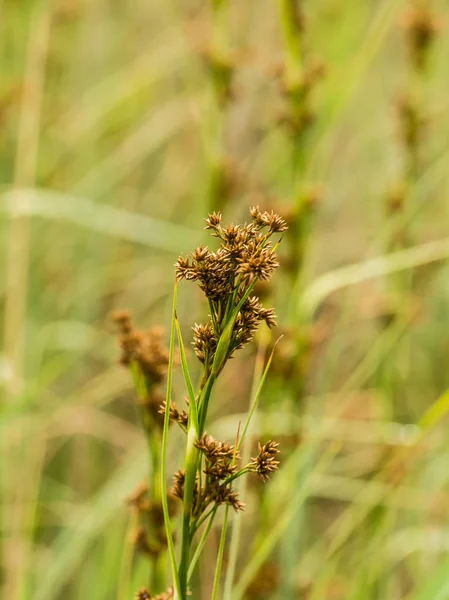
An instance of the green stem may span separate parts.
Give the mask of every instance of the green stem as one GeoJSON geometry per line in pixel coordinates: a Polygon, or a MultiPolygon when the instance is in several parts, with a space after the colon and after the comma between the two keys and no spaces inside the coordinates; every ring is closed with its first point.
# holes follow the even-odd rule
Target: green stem
{"type": "Polygon", "coordinates": [[[202,392],[200,396],[198,404],[199,408],[199,430],[198,432],[200,438],[203,433],[205,425],[208,407],[213,386],[217,377],[213,374],[211,374],[208,379],[202,392]]]}
{"type": "MultiPolygon", "coordinates": [[[[151,475],[149,485],[149,499],[157,506],[162,506],[161,472],[160,465],[160,436],[154,434],[157,429],[154,428],[148,432],[148,444],[150,452],[150,461],[152,465],[151,475]]],[[[151,564],[150,587],[153,593],[160,593],[165,590],[167,582],[166,579],[166,551],[162,549],[159,553],[151,558],[151,564]]]]}
{"type": "Polygon", "coordinates": [[[196,532],[216,509],[216,505],[214,505],[207,513],[200,516],[195,520],[191,527],[191,535],[193,538],[193,536],[196,532]]]}
{"type": "Polygon", "coordinates": [[[169,421],[172,381],[174,347],[176,324],[175,324],[177,289],[176,281],[174,286],[172,316],[169,352],[169,360],[167,377],[166,402],[161,452],[160,484],[161,490],[161,498],[163,510],[168,549],[176,597],[183,599],[177,569],[170,516],[168,507],[166,473],[166,463],[169,421]]]}
{"type": "Polygon", "coordinates": [[[215,505],[212,510],[207,514],[211,516],[203,532],[189,566],[187,579],[189,583],[192,576],[197,562],[202,551],[211,528],[214,520],[215,515],[219,506],[215,505]]]}
{"type": "Polygon", "coordinates": [[[191,517],[196,477],[199,452],[194,446],[195,442],[198,438],[198,433],[193,424],[190,423],[187,438],[187,444],[185,462],[184,497],[183,498],[183,520],[181,550],[181,557],[179,569],[179,578],[181,594],[181,600],[186,600],[187,594],[187,579],[190,554],[190,549],[192,537],[190,533],[191,517]]]}
{"type": "Polygon", "coordinates": [[[216,600],[218,596],[218,591],[223,559],[225,542],[226,540],[227,526],[229,507],[229,505],[226,505],[225,510],[224,520],[222,528],[219,547],[217,559],[211,600],[216,600]]]}

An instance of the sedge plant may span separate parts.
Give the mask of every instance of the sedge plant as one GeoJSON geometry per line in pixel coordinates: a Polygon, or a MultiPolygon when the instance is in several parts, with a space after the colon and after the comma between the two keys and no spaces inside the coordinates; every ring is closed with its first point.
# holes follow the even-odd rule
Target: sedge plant
{"type": "MultiPolygon", "coordinates": [[[[158,466],[153,463],[153,470],[160,478],[158,488],[165,527],[164,540],[169,553],[173,584],[164,592],[154,595],[155,590],[141,589],[135,597],[139,600],[175,598],[179,600],[186,600],[189,594],[189,583],[218,511],[223,506],[225,511],[212,594],[212,598],[217,598],[224,550],[229,508],[240,512],[244,507],[232,484],[246,473],[255,473],[265,482],[278,467],[279,444],[272,440],[259,444],[257,454],[245,464],[241,464],[240,450],[260,393],[260,385],[241,433],[236,432],[234,443],[217,440],[207,433],[207,418],[217,379],[235,352],[251,342],[258,327],[263,321],[270,328],[276,325],[274,309],[265,309],[253,292],[257,281],[270,279],[278,264],[276,250],[280,240],[273,241],[273,237],[287,229],[285,221],[277,214],[254,207],[250,210],[251,221],[242,225],[221,226],[221,213],[213,212],[206,220],[206,227],[218,241],[219,246],[215,251],[201,245],[187,258],[179,257],[175,266],[176,282],[174,292],[170,348],[168,355],[163,353],[167,376],[166,399],[160,403],[157,412],[164,417],[161,449],[158,466]],[[207,322],[193,325],[193,347],[202,367],[202,374],[197,390],[193,385],[186,357],[186,351],[176,311],[178,283],[181,279],[196,282],[206,297],[209,315],[207,322]],[[185,434],[185,450],[182,467],[174,473],[172,490],[167,490],[166,457],[170,421],[176,422],[185,434]],[[188,397],[187,410],[180,411],[172,400],[172,372],[176,337],[179,348],[179,357],[188,397]],[[179,552],[175,549],[171,505],[174,497],[182,503],[180,533],[178,530],[179,552]]],[[[124,345],[131,355],[127,357],[137,385],[146,375],[139,357],[132,354],[135,348],[124,345]]],[[[264,368],[261,380],[263,385],[272,355],[264,368]]]]}

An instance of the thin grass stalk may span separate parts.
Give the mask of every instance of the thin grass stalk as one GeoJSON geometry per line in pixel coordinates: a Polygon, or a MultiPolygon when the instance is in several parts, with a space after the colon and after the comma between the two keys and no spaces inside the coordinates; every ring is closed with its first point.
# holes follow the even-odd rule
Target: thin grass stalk
{"type": "MultiPolygon", "coordinates": [[[[142,428],[145,433],[148,451],[148,459],[150,467],[148,481],[148,490],[149,500],[156,505],[160,505],[162,500],[161,477],[160,437],[157,434],[157,429],[153,419],[145,411],[145,409],[138,407],[138,412],[139,418],[142,428]]],[[[149,585],[150,589],[160,592],[164,590],[166,586],[166,552],[161,550],[155,555],[150,556],[150,572],[149,585]]],[[[133,362],[130,367],[137,395],[140,400],[144,400],[149,391],[146,384],[145,379],[141,372],[137,363],[133,362]]]]}
{"type": "Polygon", "coordinates": [[[219,546],[216,564],[213,587],[211,598],[211,600],[217,600],[218,596],[221,573],[226,539],[227,531],[228,517],[229,507],[227,504],[225,508],[224,521],[222,527],[219,546]]]}
{"type": "Polygon", "coordinates": [[[172,381],[173,363],[176,323],[177,287],[177,283],[175,280],[173,295],[172,320],[171,327],[169,351],[169,361],[167,377],[166,398],[161,453],[161,467],[160,471],[161,491],[161,497],[168,550],[176,600],[184,600],[181,589],[174,547],[172,528],[168,505],[167,494],[166,467],[168,436],[170,405],[171,399],[172,381]]]}
{"type": "Polygon", "coordinates": [[[201,536],[189,565],[187,580],[189,582],[192,576],[197,563],[202,552],[208,536],[212,527],[214,520],[215,515],[219,507],[215,506],[212,510],[208,517],[207,524],[201,536]]]}

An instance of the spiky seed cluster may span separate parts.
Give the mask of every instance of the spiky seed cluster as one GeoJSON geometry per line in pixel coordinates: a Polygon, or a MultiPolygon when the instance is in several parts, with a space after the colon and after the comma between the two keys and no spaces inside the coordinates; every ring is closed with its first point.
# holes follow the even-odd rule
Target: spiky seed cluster
{"type": "Polygon", "coordinates": [[[193,328],[194,346],[197,357],[206,367],[206,373],[213,361],[220,336],[229,320],[230,315],[240,302],[245,301],[237,315],[224,362],[231,356],[234,351],[252,340],[258,325],[264,320],[269,327],[277,325],[273,309],[264,309],[256,296],[247,297],[256,280],[269,280],[275,270],[279,265],[275,251],[271,245],[271,235],[287,230],[286,222],[274,212],[261,211],[257,205],[250,209],[251,223],[240,226],[232,224],[226,228],[221,225],[222,215],[218,212],[211,213],[206,220],[206,227],[212,235],[220,240],[220,246],[214,253],[205,246],[200,246],[187,258],[180,257],[176,263],[176,276],[178,280],[184,279],[197,282],[209,301],[210,319],[206,324],[196,324],[193,328]]]}
{"type": "Polygon", "coordinates": [[[235,457],[238,458],[238,453],[233,445],[226,442],[222,442],[215,440],[212,436],[205,433],[200,439],[195,442],[195,447],[199,449],[205,456],[207,461],[214,463],[218,460],[223,459],[231,460],[235,457]]]}
{"type": "Polygon", "coordinates": [[[122,310],[114,313],[111,317],[118,327],[119,333],[119,341],[121,348],[121,354],[120,361],[123,366],[130,368],[135,364],[144,378],[146,395],[138,399],[139,404],[144,408],[146,413],[151,416],[150,422],[162,428],[163,418],[158,412],[165,397],[159,392],[158,387],[166,376],[168,365],[168,352],[162,344],[162,332],[158,327],[147,331],[135,329],[128,311],[122,310]]]}
{"type": "MultiPolygon", "coordinates": [[[[205,434],[194,444],[204,455],[205,460],[204,473],[206,477],[201,488],[200,488],[198,479],[195,484],[193,503],[193,515],[200,516],[212,504],[220,505],[227,504],[235,510],[243,510],[244,506],[239,500],[238,495],[231,487],[231,478],[237,474],[237,467],[234,463],[240,456],[233,445],[215,440],[212,436],[205,434]]],[[[185,470],[179,470],[174,474],[172,491],[174,495],[182,500],[184,493],[185,470]]]]}
{"type": "Polygon", "coordinates": [[[124,310],[115,312],[112,317],[119,329],[119,339],[122,351],[120,362],[125,366],[130,366],[134,360],[139,366],[142,373],[152,384],[159,383],[163,380],[166,374],[168,365],[168,352],[163,346],[161,341],[162,333],[158,327],[147,331],[134,329],[129,312],[124,310]]]}
{"type": "Polygon", "coordinates": [[[135,596],[135,600],[169,600],[173,598],[174,594],[174,589],[171,585],[167,590],[167,591],[152,597],[146,588],[141,588],[135,596]]]}
{"type": "Polygon", "coordinates": [[[217,345],[217,340],[212,321],[205,324],[196,324],[192,327],[193,335],[193,344],[196,356],[204,364],[213,358],[217,345]]]}
{"type": "Polygon", "coordinates": [[[232,489],[228,480],[237,472],[237,467],[234,463],[239,457],[239,453],[234,446],[226,442],[217,441],[211,436],[206,433],[194,444],[205,456],[205,465],[204,472],[206,476],[206,482],[202,491],[202,502],[205,507],[210,503],[215,503],[216,505],[227,504],[237,511],[243,510],[244,506],[238,499],[238,494],[232,489]]]}
{"type": "Polygon", "coordinates": [[[258,444],[259,452],[256,457],[252,458],[248,466],[252,470],[256,472],[264,481],[268,480],[272,473],[278,469],[279,463],[275,456],[280,452],[278,443],[274,441],[270,441],[262,446],[258,444]]]}
{"type": "Polygon", "coordinates": [[[173,478],[173,484],[172,491],[173,495],[183,501],[184,490],[185,474],[185,470],[181,469],[174,473],[173,478]]]}
{"type": "Polygon", "coordinates": [[[273,232],[284,232],[287,228],[286,221],[281,217],[272,210],[271,212],[262,212],[258,206],[250,208],[250,214],[252,219],[256,226],[260,228],[267,227],[273,232]]]}
{"type": "MultiPolygon", "coordinates": [[[[187,428],[188,420],[188,414],[185,410],[179,411],[175,403],[171,402],[169,410],[169,419],[178,423],[184,430],[187,428]]],[[[165,415],[166,402],[165,398],[160,404],[158,413],[161,415],[165,415]]]]}

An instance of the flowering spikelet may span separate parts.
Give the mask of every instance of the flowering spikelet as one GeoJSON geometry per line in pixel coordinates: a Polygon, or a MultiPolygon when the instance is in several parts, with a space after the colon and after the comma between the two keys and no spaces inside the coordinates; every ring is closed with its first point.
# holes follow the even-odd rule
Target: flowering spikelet
{"type": "Polygon", "coordinates": [[[203,325],[201,324],[196,324],[192,327],[193,335],[193,342],[195,353],[199,360],[204,363],[208,360],[213,359],[217,345],[217,341],[212,322],[209,322],[203,325]]]}
{"type": "MultiPolygon", "coordinates": [[[[172,421],[176,421],[181,427],[186,428],[188,423],[188,415],[185,410],[179,411],[175,404],[171,401],[169,411],[169,419],[172,421]]],[[[160,403],[158,414],[165,415],[166,401],[165,399],[160,403]]]]}
{"type": "Polygon", "coordinates": [[[173,495],[183,501],[184,492],[185,470],[182,469],[175,472],[173,476],[173,484],[172,491],[173,495]]]}
{"type": "Polygon", "coordinates": [[[173,598],[174,590],[171,585],[167,590],[167,591],[152,597],[146,588],[141,588],[135,596],[135,600],[169,600],[173,598]]]}
{"type": "Polygon", "coordinates": [[[238,493],[228,486],[224,484],[216,485],[211,487],[211,500],[217,505],[226,504],[230,506],[237,512],[244,509],[244,504],[240,501],[238,497],[238,493]]]}
{"type": "Polygon", "coordinates": [[[120,362],[125,366],[130,366],[134,360],[139,366],[143,375],[147,378],[150,383],[160,383],[166,375],[168,364],[168,352],[163,346],[161,341],[162,333],[160,328],[154,328],[147,331],[135,329],[128,311],[121,310],[114,313],[112,318],[119,328],[119,340],[122,352],[120,362]]]}
{"type": "Polygon", "coordinates": [[[230,459],[234,458],[234,455],[238,456],[234,446],[225,442],[220,442],[216,440],[211,436],[206,433],[199,439],[195,442],[195,446],[205,455],[206,459],[212,462],[225,458],[230,459]]]}
{"type": "Polygon", "coordinates": [[[262,446],[258,443],[259,452],[257,456],[252,458],[248,466],[250,469],[254,471],[261,477],[263,481],[267,481],[272,473],[278,469],[279,463],[276,459],[276,455],[280,452],[278,443],[274,441],[270,441],[262,446]]]}
{"type": "Polygon", "coordinates": [[[248,297],[257,280],[268,281],[279,264],[275,251],[270,238],[275,234],[287,230],[287,225],[283,218],[273,212],[262,211],[257,205],[250,209],[251,220],[250,224],[222,226],[222,216],[220,212],[210,214],[206,220],[206,228],[220,240],[220,247],[214,252],[206,246],[200,246],[187,258],[179,257],[175,265],[177,279],[196,281],[209,301],[210,319],[206,324],[196,324],[193,328],[193,343],[196,355],[206,368],[206,377],[210,372],[215,361],[214,374],[218,375],[226,362],[232,355],[234,351],[241,348],[252,340],[255,332],[263,320],[270,328],[276,325],[274,311],[263,307],[256,296],[248,297]],[[226,330],[226,341],[222,338],[226,330]]]}

